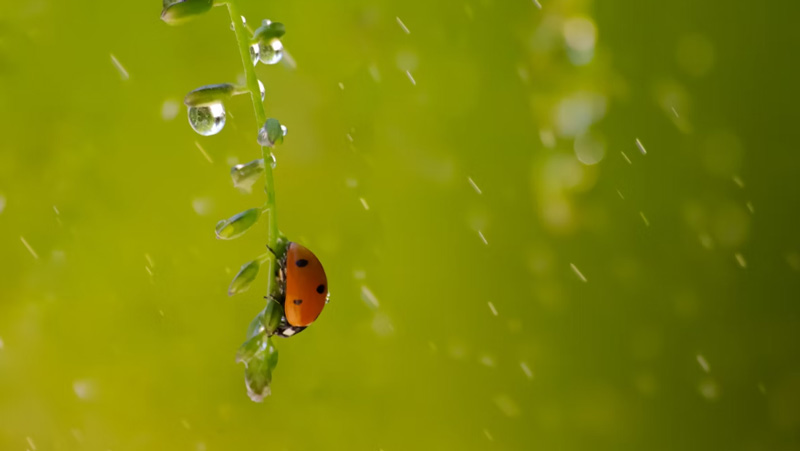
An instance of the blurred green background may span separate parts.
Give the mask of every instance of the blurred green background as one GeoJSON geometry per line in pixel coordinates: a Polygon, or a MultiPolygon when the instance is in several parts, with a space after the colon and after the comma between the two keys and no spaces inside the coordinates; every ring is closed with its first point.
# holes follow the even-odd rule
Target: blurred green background
{"type": "Polygon", "coordinates": [[[264,251],[265,223],[234,242],[217,241],[212,233],[216,221],[263,202],[260,186],[247,196],[231,187],[229,167],[259,157],[252,106],[244,96],[229,101],[227,127],[213,138],[195,135],[188,125],[182,95],[200,85],[236,81],[242,72],[229,17],[223,7],[179,28],[161,23],[159,1],[6,1],[0,9],[0,450],[381,450],[426,449],[569,450],[791,450],[800,448],[800,238],[797,233],[800,156],[796,153],[798,10],[796,2],[584,0],[499,1],[240,1],[250,25],[268,17],[287,25],[284,43],[297,65],[257,66],[267,91],[266,110],[290,128],[275,171],[280,229],[316,252],[327,270],[332,300],[314,326],[294,338],[281,340],[272,396],[262,405],[249,401],[234,354],[252,317],[263,307],[264,278],[246,294],[228,299],[226,287],[239,266],[264,251]],[[112,54],[127,71],[128,79],[112,64],[112,54]]]}

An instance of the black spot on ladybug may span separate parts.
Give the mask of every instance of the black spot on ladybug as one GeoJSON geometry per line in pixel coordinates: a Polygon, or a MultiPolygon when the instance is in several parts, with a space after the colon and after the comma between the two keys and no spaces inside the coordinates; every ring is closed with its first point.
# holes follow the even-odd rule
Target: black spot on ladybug
{"type": "Polygon", "coordinates": [[[296,299],[292,302],[296,305],[300,305],[303,301],[300,299],[296,299]]]}
{"type": "Polygon", "coordinates": [[[299,267],[303,267],[307,266],[308,262],[309,261],[305,259],[301,259],[296,261],[296,265],[299,267]]]}
{"type": "Polygon", "coordinates": [[[316,289],[316,291],[320,294],[322,294],[325,290],[325,286],[324,284],[320,284],[316,289]]]}

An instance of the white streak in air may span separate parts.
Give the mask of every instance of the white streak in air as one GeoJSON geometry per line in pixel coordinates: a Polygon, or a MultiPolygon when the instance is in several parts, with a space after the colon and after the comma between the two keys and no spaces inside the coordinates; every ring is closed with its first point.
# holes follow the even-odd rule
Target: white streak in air
{"type": "Polygon", "coordinates": [[[485,245],[488,245],[488,241],[487,240],[482,232],[483,231],[478,231],[478,234],[481,239],[485,245]]]}
{"type": "Polygon", "coordinates": [[[494,360],[491,356],[487,355],[483,355],[478,362],[488,367],[492,368],[496,365],[494,360]]]}
{"type": "Polygon", "coordinates": [[[361,203],[364,208],[364,209],[368,211],[370,209],[369,206],[364,198],[363,197],[359,199],[361,203]]]}
{"type": "Polygon", "coordinates": [[[587,279],[577,267],[574,263],[570,263],[570,266],[572,269],[582,282],[587,282],[587,279]]]}
{"type": "Polygon", "coordinates": [[[56,215],[60,215],[60,211],[58,209],[55,205],[53,205],[53,209],[56,215]]]}
{"type": "Polygon", "coordinates": [[[520,366],[522,370],[526,376],[529,380],[533,380],[533,373],[526,363],[527,362],[520,362],[520,366]]]}
{"type": "Polygon", "coordinates": [[[26,437],[26,441],[27,441],[32,451],[36,451],[37,450],[36,446],[31,437],[27,436],[29,437],[26,437]]]}
{"type": "Polygon", "coordinates": [[[746,206],[748,210],[749,210],[751,214],[755,212],[754,210],[754,206],[753,206],[752,202],[748,201],[747,203],[746,201],[746,206]]]}
{"type": "Polygon", "coordinates": [[[122,80],[128,80],[130,77],[128,72],[122,65],[116,57],[112,54],[110,54],[110,57],[112,62],[120,74],[122,80]]]}
{"type": "Polygon", "coordinates": [[[0,349],[1,351],[4,347],[4,340],[3,342],[2,338],[0,338],[0,349]]]}
{"type": "Polygon", "coordinates": [[[284,65],[285,66],[293,70],[297,69],[297,63],[296,61],[286,48],[285,46],[283,49],[283,56],[282,61],[284,65]]]}
{"type": "Polygon", "coordinates": [[[640,138],[636,138],[636,145],[640,152],[644,155],[648,154],[647,153],[647,152],[643,145],[639,139],[640,138]]]}
{"type": "Polygon", "coordinates": [[[364,300],[371,308],[379,308],[379,302],[377,298],[373,293],[366,285],[362,285],[361,292],[363,302],[364,300]]]}
{"type": "Polygon", "coordinates": [[[154,275],[153,272],[149,266],[145,266],[145,269],[148,274],[152,277],[154,275]]]}
{"type": "Polygon", "coordinates": [[[345,88],[343,83],[341,82],[339,82],[338,85],[341,90],[344,90],[345,88]]]}
{"type": "Polygon", "coordinates": [[[621,153],[623,157],[627,162],[627,163],[632,165],[632,161],[629,158],[625,153],[624,151],[621,151],[621,153]]]}
{"type": "Polygon", "coordinates": [[[741,177],[737,176],[733,176],[732,180],[733,180],[736,185],[740,188],[744,188],[745,185],[741,177]]]}
{"type": "Polygon", "coordinates": [[[477,185],[471,177],[468,177],[468,181],[470,184],[478,194],[482,194],[482,191],[477,185]]]}
{"type": "Polygon", "coordinates": [[[617,189],[617,193],[622,200],[626,199],[625,198],[619,189],[617,189]]]}
{"type": "Polygon", "coordinates": [[[411,81],[412,85],[416,86],[416,82],[414,78],[410,72],[411,71],[406,70],[406,74],[410,81],[411,81]]]}
{"type": "Polygon", "coordinates": [[[736,253],[735,256],[736,259],[738,264],[743,268],[747,268],[747,263],[744,256],[740,253],[736,253]]]}
{"type": "Polygon", "coordinates": [[[498,316],[498,312],[494,304],[490,301],[489,300],[488,305],[491,311],[494,316],[498,316]]]}
{"type": "Polygon", "coordinates": [[[213,164],[213,160],[210,156],[200,144],[198,141],[194,141],[196,146],[208,162],[213,164]]]}
{"type": "Polygon", "coordinates": [[[398,24],[403,30],[406,34],[410,34],[410,32],[406,25],[403,22],[399,17],[396,17],[396,20],[398,24]]]}
{"type": "Polygon", "coordinates": [[[487,428],[483,430],[485,436],[486,436],[489,441],[493,441],[493,437],[487,428]]]}
{"type": "Polygon", "coordinates": [[[1,214],[4,210],[6,205],[6,198],[2,195],[0,195],[0,212],[1,214]]]}
{"type": "Polygon", "coordinates": [[[641,210],[640,212],[640,216],[642,219],[645,225],[648,227],[650,226],[650,222],[649,221],[645,215],[641,210]]]}
{"type": "Polygon", "coordinates": [[[371,76],[376,83],[379,83],[381,80],[380,72],[377,66],[373,63],[374,64],[371,64],[369,68],[369,72],[371,76]]]}
{"type": "Polygon", "coordinates": [[[671,110],[673,114],[674,114],[676,118],[679,118],[680,117],[676,109],[674,108],[676,107],[671,107],[671,110]]]}
{"type": "Polygon", "coordinates": [[[37,254],[31,246],[26,240],[23,236],[19,236],[21,241],[34,258],[38,260],[39,258],[38,254],[37,254]]]}
{"type": "Polygon", "coordinates": [[[704,371],[704,372],[709,373],[710,371],[710,367],[707,361],[703,355],[699,354],[696,357],[698,363],[704,371]]]}
{"type": "Polygon", "coordinates": [[[498,394],[494,399],[495,404],[502,413],[511,418],[519,416],[521,412],[516,402],[511,398],[507,395],[503,394],[498,394]]]}
{"type": "Polygon", "coordinates": [[[542,6],[539,0],[533,0],[534,5],[539,9],[541,10],[542,8],[542,6]]]}

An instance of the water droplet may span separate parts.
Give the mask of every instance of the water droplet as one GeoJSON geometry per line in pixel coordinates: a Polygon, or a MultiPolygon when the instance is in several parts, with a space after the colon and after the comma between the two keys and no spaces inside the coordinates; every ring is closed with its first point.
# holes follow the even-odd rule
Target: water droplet
{"type": "Polygon", "coordinates": [[[259,60],[260,50],[260,45],[257,43],[255,43],[250,46],[250,55],[253,66],[256,66],[259,60]]]}
{"type": "Polygon", "coordinates": [[[86,401],[90,400],[95,397],[96,391],[95,384],[91,380],[87,380],[77,380],[73,382],[73,390],[76,396],[80,399],[86,401]]]}
{"type": "Polygon", "coordinates": [[[517,404],[512,398],[505,394],[499,394],[495,396],[493,401],[500,411],[507,416],[512,418],[520,415],[520,409],[517,404]]]}
{"type": "Polygon", "coordinates": [[[259,79],[258,82],[261,100],[263,102],[265,99],[266,94],[264,85],[259,79]]]}
{"type": "Polygon", "coordinates": [[[203,216],[207,215],[211,213],[213,207],[211,198],[206,197],[199,197],[192,200],[191,204],[193,209],[198,216],[203,216]]]}
{"type": "Polygon", "coordinates": [[[272,153],[270,153],[270,167],[273,169],[275,169],[277,165],[277,161],[275,155],[272,153]]]}
{"type": "Polygon", "coordinates": [[[374,308],[379,308],[379,302],[377,298],[369,288],[365,285],[363,285],[361,291],[361,295],[362,299],[369,307],[374,308]]]}
{"type": "Polygon", "coordinates": [[[576,274],[583,283],[587,282],[586,278],[583,274],[577,267],[574,263],[570,263],[570,266],[575,274],[576,274]]]}
{"type": "Polygon", "coordinates": [[[128,80],[130,77],[128,72],[125,68],[113,54],[110,54],[111,59],[112,63],[118,71],[122,80],[128,80]]]}
{"type": "Polygon", "coordinates": [[[231,171],[231,175],[234,187],[250,193],[253,185],[256,182],[263,172],[265,168],[264,161],[263,159],[258,159],[245,164],[239,164],[232,167],[231,171]]]}
{"type": "Polygon", "coordinates": [[[260,146],[273,147],[277,143],[281,143],[289,130],[276,119],[270,117],[259,130],[257,137],[257,141],[260,146]]]}
{"type": "Polygon", "coordinates": [[[707,361],[703,355],[699,354],[697,354],[696,358],[699,365],[700,365],[704,372],[708,373],[710,371],[710,367],[707,361]]]}
{"type": "Polygon", "coordinates": [[[188,108],[188,114],[189,122],[193,129],[199,134],[205,136],[210,136],[219,133],[224,127],[226,119],[225,109],[223,103],[213,103],[213,104],[188,108]]]}
{"type": "Polygon", "coordinates": [[[266,43],[262,42],[259,47],[259,59],[263,64],[272,65],[280,62],[283,56],[283,46],[281,40],[274,38],[266,43]]]}
{"type": "Polygon", "coordinates": [[[523,372],[529,380],[532,380],[534,376],[532,371],[529,367],[526,362],[520,362],[520,366],[523,372]]]}

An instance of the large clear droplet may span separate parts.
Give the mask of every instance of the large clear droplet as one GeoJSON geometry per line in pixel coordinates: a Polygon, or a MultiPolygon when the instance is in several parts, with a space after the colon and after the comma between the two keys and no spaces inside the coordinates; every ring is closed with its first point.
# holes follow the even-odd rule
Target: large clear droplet
{"type": "Polygon", "coordinates": [[[234,166],[231,170],[231,176],[235,187],[247,192],[251,192],[253,184],[258,180],[263,173],[265,167],[263,159],[258,159],[245,164],[239,164],[234,166]]]}
{"type": "Polygon", "coordinates": [[[277,165],[277,161],[275,155],[272,153],[270,153],[270,165],[272,169],[275,169],[277,165]]]}
{"type": "Polygon", "coordinates": [[[259,60],[260,51],[260,47],[259,43],[255,43],[250,46],[250,55],[253,66],[256,66],[259,60]]]}
{"type": "Polygon", "coordinates": [[[260,44],[259,55],[260,61],[265,64],[272,65],[280,62],[283,56],[283,48],[282,43],[279,39],[275,38],[268,42],[260,44]]]}
{"type": "Polygon", "coordinates": [[[265,87],[263,83],[259,80],[258,81],[259,88],[261,100],[263,102],[265,99],[266,92],[265,91],[265,87]]]}
{"type": "Polygon", "coordinates": [[[188,117],[191,127],[199,134],[205,136],[210,136],[219,133],[224,127],[226,120],[225,106],[221,103],[214,103],[212,104],[188,108],[188,117]]]}

